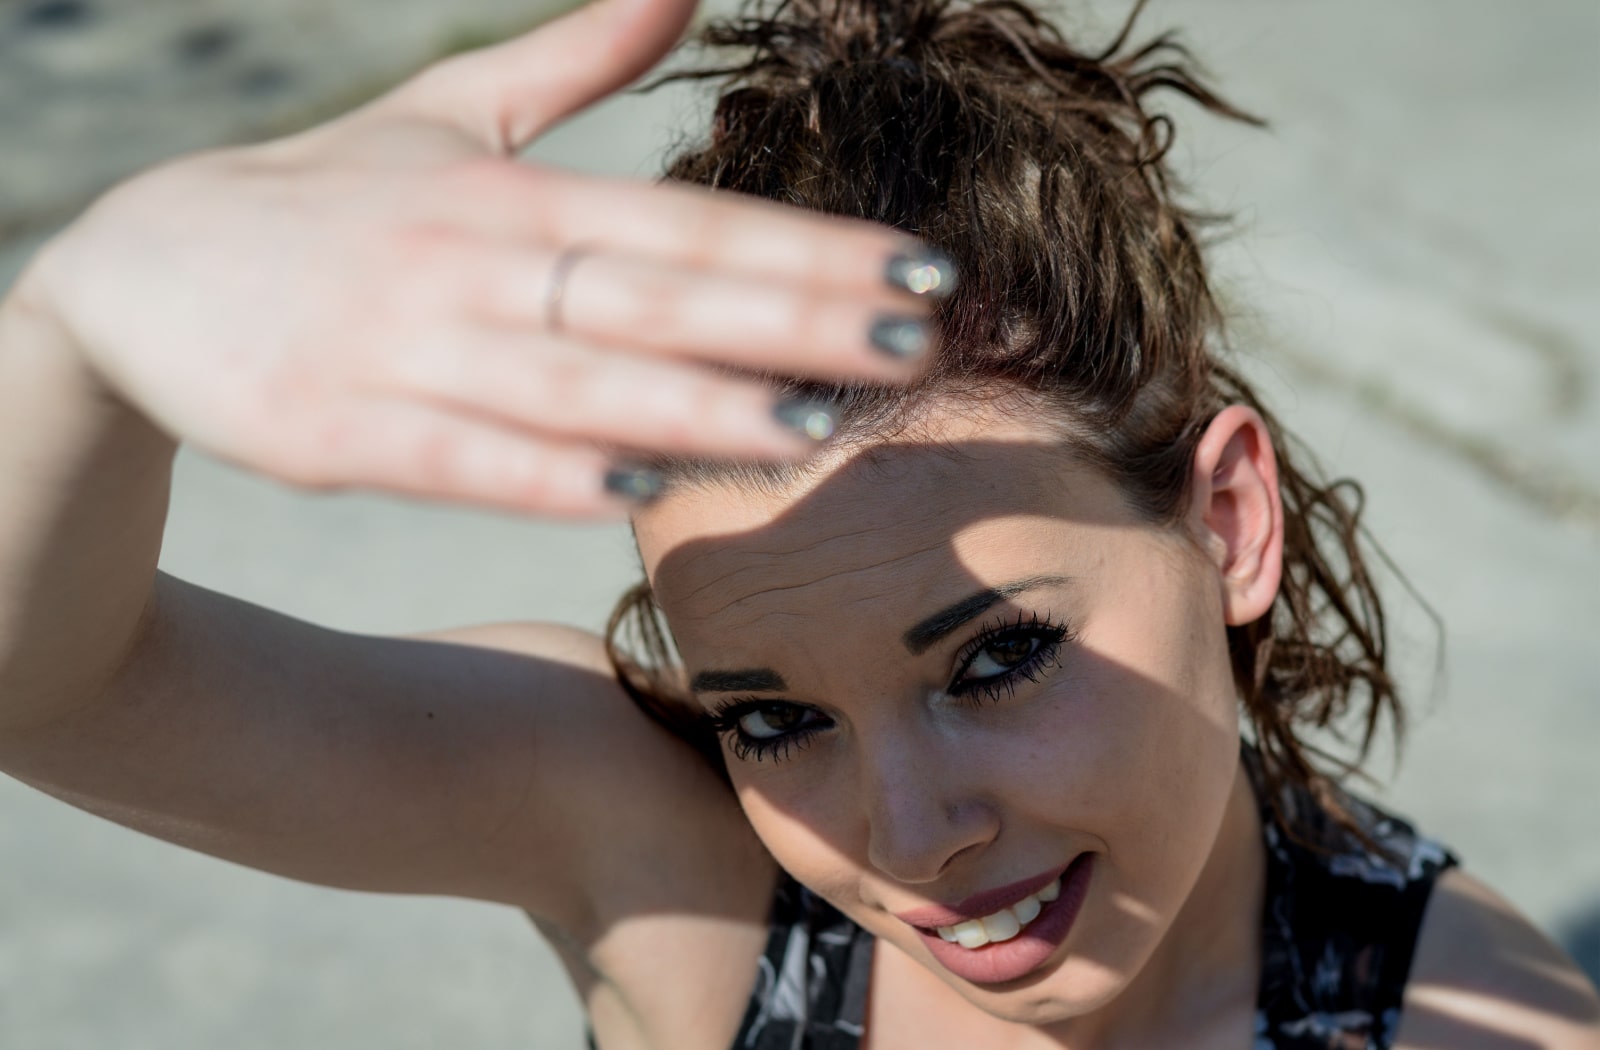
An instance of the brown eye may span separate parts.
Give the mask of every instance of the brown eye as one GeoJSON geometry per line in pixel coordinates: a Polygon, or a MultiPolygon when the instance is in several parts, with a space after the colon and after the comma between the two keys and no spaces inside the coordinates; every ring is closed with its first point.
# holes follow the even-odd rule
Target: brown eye
{"type": "Polygon", "coordinates": [[[1015,634],[994,639],[986,644],[976,653],[966,669],[965,677],[980,679],[1002,674],[1024,662],[1034,654],[1041,642],[1037,636],[1026,634],[1015,634]]]}
{"type": "Polygon", "coordinates": [[[738,718],[738,727],[747,737],[757,740],[773,739],[785,735],[803,727],[806,723],[808,712],[805,708],[791,704],[772,703],[760,705],[748,710],[738,718]]]}
{"type": "Polygon", "coordinates": [[[1039,640],[1032,637],[1013,637],[996,641],[985,648],[985,652],[992,656],[997,663],[1009,667],[1020,663],[1032,654],[1039,640]]]}

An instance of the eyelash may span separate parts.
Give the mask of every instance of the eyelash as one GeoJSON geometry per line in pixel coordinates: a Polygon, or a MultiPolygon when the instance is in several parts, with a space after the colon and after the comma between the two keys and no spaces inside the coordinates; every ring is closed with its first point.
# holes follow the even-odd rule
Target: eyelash
{"type": "Polygon", "coordinates": [[[958,652],[956,678],[947,692],[953,696],[964,696],[981,693],[989,703],[997,701],[1014,695],[1019,679],[1037,682],[1047,670],[1058,665],[1062,646],[1077,640],[1074,632],[1068,626],[1053,622],[1047,614],[1042,617],[1036,613],[1022,613],[1009,622],[1002,619],[986,625],[978,635],[958,652]],[[1013,637],[1030,638],[1039,644],[1021,663],[1000,674],[963,684],[959,680],[979,654],[998,641],[1013,637]]]}
{"type": "Polygon", "coordinates": [[[798,706],[779,701],[772,701],[753,698],[735,698],[718,702],[706,717],[706,722],[713,732],[726,739],[735,757],[742,761],[764,761],[770,758],[777,762],[788,758],[793,750],[803,750],[824,726],[818,725],[768,739],[759,739],[748,736],[738,724],[745,716],[761,708],[798,706]]]}
{"type": "MultiPolygon", "coordinates": [[[[1061,646],[1077,641],[1074,630],[1036,613],[1022,613],[1013,620],[998,619],[985,625],[977,636],[958,652],[956,676],[945,692],[956,697],[983,695],[973,701],[975,706],[1013,696],[1020,678],[1035,683],[1050,669],[1059,664],[1061,646]],[[996,675],[966,683],[959,681],[979,654],[998,641],[1018,637],[1027,638],[1039,643],[1023,662],[996,675]]],[[[785,760],[795,750],[805,748],[826,725],[819,724],[767,739],[750,738],[738,724],[744,717],[763,708],[788,708],[805,706],[747,696],[719,701],[705,717],[710,730],[726,739],[735,756],[742,761],[785,760]]]]}

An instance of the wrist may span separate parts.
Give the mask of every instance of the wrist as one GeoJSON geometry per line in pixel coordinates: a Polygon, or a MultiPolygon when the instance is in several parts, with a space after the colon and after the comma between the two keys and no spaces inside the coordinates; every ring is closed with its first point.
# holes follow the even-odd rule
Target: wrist
{"type": "Polygon", "coordinates": [[[50,294],[41,251],[0,299],[0,392],[22,398],[11,415],[32,416],[36,427],[44,426],[59,436],[73,434],[68,440],[93,446],[109,439],[131,449],[136,447],[169,462],[179,446],[103,377],[50,294]]]}
{"type": "Polygon", "coordinates": [[[67,390],[106,409],[132,410],[97,371],[51,292],[50,267],[51,241],[30,260],[10,289],[0,299],[0,374],[23,374],[56,390],[67,390]]]}

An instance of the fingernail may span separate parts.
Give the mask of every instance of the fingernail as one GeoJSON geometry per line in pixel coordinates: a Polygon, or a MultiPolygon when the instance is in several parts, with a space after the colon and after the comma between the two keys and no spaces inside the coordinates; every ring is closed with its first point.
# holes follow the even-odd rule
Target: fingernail
{"type": "Polygon", "coordinates": [[[886,282],[894,288],[938,299],[946,298],[955,291],[958,279],[954,261],[942,252],[926,247],[914,252],[899,252],[889,260],[885,275],[886,282]]]}
{"type": "Polygon", "coordinates": [[[821,443],[834,435],[837,422],[837,408],[828,402],[810,398],[789,398],[780,401],[774,406],[773,415],[781,425],[815,442],[821,443]]]}
{"type": "Polygon", "coordinates": [[[869,340],[874,347],[886,354],[901,359],[910,359],[919,357],[927,351],[930,341],[926,324],[919,318],[903,316],[885,315],[874,320],[869,332],[869,340]]]}
{"type": "Polygon", "coordinates": [[[665,480],[661,473],[651,468],[631,465],[618,465],[609,470],[604,477],[604,488],[610,494],[642,504],[651,502],[661,494],[665,487],[665,480]]]}

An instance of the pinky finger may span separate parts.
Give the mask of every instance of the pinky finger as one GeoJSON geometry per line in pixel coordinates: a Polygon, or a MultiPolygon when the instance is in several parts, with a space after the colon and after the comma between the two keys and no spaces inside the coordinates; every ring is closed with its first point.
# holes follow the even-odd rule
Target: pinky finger
{"type": "Polygon", "coordinates": [[[569,518],[618,517],[659,491],[659,479],[649,472],[622,468],[593,446],[563,442],[424,404],[383,399],[345,405],[287,438],[279,453],[284,480],[310,487],[375,489],[419,498],[569,518]]]}

